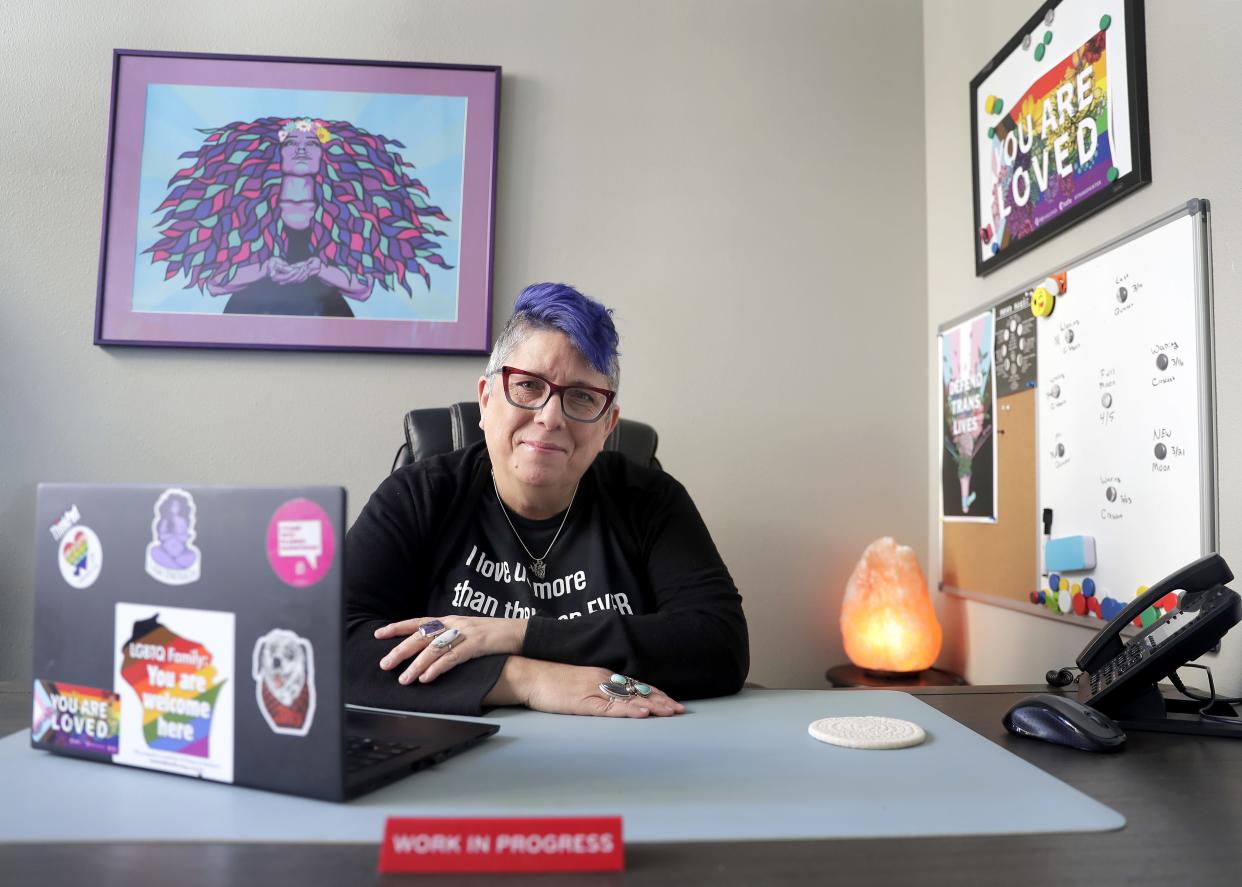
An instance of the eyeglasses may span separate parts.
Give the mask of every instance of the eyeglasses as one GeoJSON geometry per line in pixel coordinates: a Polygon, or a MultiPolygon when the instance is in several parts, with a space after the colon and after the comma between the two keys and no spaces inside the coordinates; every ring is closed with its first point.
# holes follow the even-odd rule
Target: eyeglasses
{"type": "Polygon", "coordinates": [[[584,423],[593,423],[601,418],[615,399],[616,393],[611,390],[586,386],[560,386],[530,372],[509,366],[502,366],[501,371],[506,398],[511,405],[521,409],[536,411],[542,409],[554,395],[560,394],[561,410],[567,418],[584,423]]]}

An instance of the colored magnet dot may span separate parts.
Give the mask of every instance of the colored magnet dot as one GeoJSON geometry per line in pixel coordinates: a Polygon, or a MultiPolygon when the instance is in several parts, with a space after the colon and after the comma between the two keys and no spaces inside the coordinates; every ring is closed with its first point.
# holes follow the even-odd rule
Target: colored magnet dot
{"type": "Polygon", "coordinates": [[[1168,612],[1175,610],[1179,604],[1179,600],[1176,592],[1171,592],[1160,600],[1154,605],[1157,607],[1168,612]]]}
{"type": "Polygon", "coordinates": [[[1075,594],[1072,600],[1072,604],[1073,612],[1080,616],[1085,616],[1088,612],[1087,598],[1080,594],[1075,594]]]}
{"type": "Polygon", "coordinates": [[[1107,178],[1109,182],[1115,182],[1119,175],[1118,171],[1116,167],[1110,167],[1107,173],[1107,178]]]}
{"type": "Polygon", "coordinates": [[[1071,593],[1067,588],[1063,588],[1058,594],[1058,608],[1061,613],[1069,613],[1072,609],[1072,597],[1071,593]]]}
{"type": "Polygon", "coordinates": [[[1077,583],[1072,583],[1070,590],[1072,594],[1077,595],[1081,594],[1081,586],[1077,583]]]}
{"type": "Polygon", "coordinates": [[[1088,610],[1095,616],[1100,617],[1101,615],[1101,606],[1099,598],[1094,596],[1087,599],[1088,610]]]}
{"type": "Polygon", "coordinates": [[[1111,620],[1124,609],[1124,603],[1110,597],[1105,597],[1100,603],[1102,619],[1111,620]]]}
{"type": "Polygon", "coordinates": [[[1003,102],[1000,98],[996,98],[991,113],[998,114],[1002,113],[1003,109],[1003,102]]]}
{"type": "Polygon", "coordinates": [[[1068,591],[1070,587],[1070,583],[1068,579],[1064,577],[1060,577],[1059,586],[1059,590],[1068,591]]]}
{"type": "Polygon", "coordinates": [[[1045,54],[1045,46],[1042,42],[1036,45],[1034,52],[1035,61],[1042,61],[1045,54]]]}
{"type": "Polygon", "coordinates": [[[1029,593],[1028,597],[1031,603],[1038,604],[1042,602],[1042,592],[1038,591],[1033,591],[1029,593]]]}
{"type": "Polygon", "coordinates": [[[991,246],[991,250],[993,254],[999,253],[999,245],[994,242],[991,246]]]}
{"type": "Polygon", "coordinates": [[[1140,623],[1142,627],[1146,627],[1157,621],[1161,617],[1154,607],[1149,607],[1140,614],[1140,623]]]}
{"type": "Polygon", "coordinates": [[[1107,30],[1111,24],[1111,15],[1106,14],[1101,17],[1099,22],[1099,26],[1101,31],[1107,30]]]}
{"type": "Polygon", "coordinates": [[[1058,601],[1059,593],[1051,593],[1046,595],[1045,604],[1050,611],[1054,613],[1059,613],[1060,611],[1058,601]]]}
{"type": "Polygon", "coordinates": [[[1082,583],[1082,592],[1085,597],[1090,598],[1094,596],[1096,586],[1094,580],[1088,576],[1082,583]]]}
{"type": "Polygon", "coordinates": [[[1050,590],[1055,591],[1059,590],[1061,577],[1057,574],[1054,573],[1049,575],[1049,586],[1050,590]]]}
{"type": "Polygon", "coordinates": [[[992,230],[991,225],[980,227],[979,233],[981,242],[986,243],[992,239],[992,230]]]}
{"type": "Polygon", "coordinates": [[[989,127],[987,131],[987,135],[990,140],[995,137],[995,127],[989,127]]]}
{"type": "Polygon", "coordinates": [[[1042,39],[1042,44],[1047,45],[1051,43],[1053,36],[1053,34],[1050,30],[1045,32],[1042,39]]]}

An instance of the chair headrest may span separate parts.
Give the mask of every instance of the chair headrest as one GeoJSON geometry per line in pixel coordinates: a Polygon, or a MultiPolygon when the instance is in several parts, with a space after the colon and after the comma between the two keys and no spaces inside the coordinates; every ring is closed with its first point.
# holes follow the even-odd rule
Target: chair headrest
{"type": "MultiPolygon", "coordinates": [[[[410,410],[404,418],[405,442],[398,451],[392,470],[431,456],[454,451],[482,440],[484,436],[479,424],[480,411],[478,401],[466,401],[447,406],[410,410]]],[[[603,445],[603,450],[620,452],[639,464],[661,469],[657,456],[658,436],[653,426],[623,417],[603,445]]]]}

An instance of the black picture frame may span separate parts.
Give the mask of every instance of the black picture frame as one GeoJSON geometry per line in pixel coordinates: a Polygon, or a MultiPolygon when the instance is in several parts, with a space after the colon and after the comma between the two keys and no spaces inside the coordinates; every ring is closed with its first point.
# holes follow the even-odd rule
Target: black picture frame
{"type": "MultiPolygon", "coordinates": [[[[976,276],[984,276],[1151,182],[1144,0],[1047,0],[970,82],[971,168],[973,211],[972,247],[976,276]],[[1050,82],[1067,72],[1066,61],[1081,73],[1092,64],[1091,82],[1097,98],[1105,98],[1108,165],[1099,154],[1103,141],[1095,114],[1082,114],[1089,102],[1073,107],[1079,86],[1075,78],[1058,82],[1073,87],[1065,104],[1081,129],[1086,116],[1095,121],[1095,142],[1086,164],[1077,161],[1078,145],[1089,145],[1090,129],[1068,140],[1074,175],[1057,177],[1054,193],[1053,172],[1064,165],[1045,137],[1049,130],[1028,116],[1025,152],[1022,148],[1022,108],[1045,104],[1035,98],[1050,82]],[[1020,218],[1010,223],[1020,189],[1023,174],[1027,191],[1020,218]],[[1094,67],[1102,52],[1106,63],[1104,88],[1094,67]],[[1015,168],[1009,179],[1001,182],[997,161],[1015,168]],[[1030,171],[1016,165],[1020,153],[1027,155],[1030,171]],[[1042,143],[1043,166],[1040,178],[1037,146],[1042,143]],[[1014,159],[1008,159],[1010,135],[1015,140],[1014,159]],[[1124,85],[1114,84],[1118,69],[1124,71],[1124,85]],[[1001,109],[989,111],[992,99],[1000,99],[1001,109]],[[980,144],[993,145],[985,158],[980,144]],[[1117,156],[1118,145],[1124,146],[1126,156],[1117,156]],[[984,181],[992,186],[985,195],[984,181]],[[1036,204],[1044,205],[1042,218],[1036,204]]],[[[1053,98],[1053,118],[1062,137],[1066,122],[1054,93],[1042,93],[1053,98]]]]}

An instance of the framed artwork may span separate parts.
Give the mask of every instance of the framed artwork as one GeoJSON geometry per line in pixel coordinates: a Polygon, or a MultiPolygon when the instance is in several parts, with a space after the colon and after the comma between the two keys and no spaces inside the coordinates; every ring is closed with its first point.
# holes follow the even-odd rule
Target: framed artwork
{"type": "Polygon", "coordinates": [[[115,54],[94,342],[109,345],[486,353],[490,346],[492,258],[500,67],[240,56],[116,50],[115,54]]]}
{"type": "Polygon", "coordinates": [[[973,80],[970,86],[974,229],[972,239],[977,276],[991,271],[1151,181],[1143,0],[1048,0],[973,80]]]}

